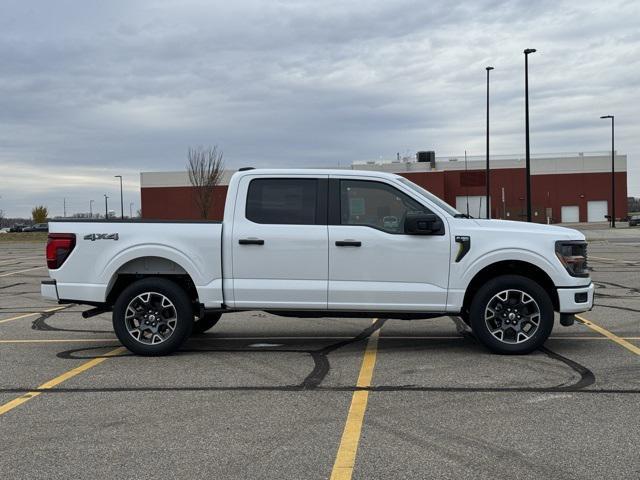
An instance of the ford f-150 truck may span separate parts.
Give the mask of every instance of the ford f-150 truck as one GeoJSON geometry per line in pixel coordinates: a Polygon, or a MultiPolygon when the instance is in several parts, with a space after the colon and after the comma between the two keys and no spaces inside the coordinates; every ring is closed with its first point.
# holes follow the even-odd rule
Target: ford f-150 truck
{"type": "Polygon", "coordinates": [[[111,311],[116,335],[127,348],[140,355],[161,355],[177,350],[192,332],[204,332],[213,326],[224,312],[259,310],[287,316],[430,318],[445,315],[462,317],[478,340],[495,353],[526,354],[542,345],[552,330],[556,311],[563,326],[572,324],[573,314],[591,309],[594,291],[587,265],[587,246],[584,235],[573,229],[514,221],[472,219],[458,211],[428,191],[398,175],[368,171],[242,169],[230,180],[222,222],[51,221],[46,252],[50,278],[42,282],[42,296],[63,303],[85,304],[94,307],[83,316],[111,311]]]}

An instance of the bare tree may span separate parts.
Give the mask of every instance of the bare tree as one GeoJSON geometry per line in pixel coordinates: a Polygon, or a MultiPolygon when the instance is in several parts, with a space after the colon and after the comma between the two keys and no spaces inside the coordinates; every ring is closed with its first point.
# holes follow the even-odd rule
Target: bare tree
{"type": "Polygon", "coordinates": [[[203,219],[208,218],[209,211],[215,187],[221,180],[224,168],[223,155],[223,151],[218,151],[217,146],[202,148],[204,147],[188,148],[188,161],[187,166],[190,182],[194,189],[195,200],[198,211],[203,219]]]}

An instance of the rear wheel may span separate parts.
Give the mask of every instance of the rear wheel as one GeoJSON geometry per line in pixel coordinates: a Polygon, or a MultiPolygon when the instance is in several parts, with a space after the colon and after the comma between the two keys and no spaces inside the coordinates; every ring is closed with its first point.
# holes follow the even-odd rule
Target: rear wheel
{"type": "Polygon", "coordinates": [[[129,285],[120,295],[115,303],[113,311],[113,325],[115,333],[122,344],[135,354],[151,356],[168,354],[178,349],[190,335],[193,323],[193,309],[189,298],[184,290],[176,284],[163,278],[146,278],[129,285]]]}
{"type": "Polygon", "coordinates": [[[209,313],[205,313],[202,318],[196,320],[193,326],[192,331],[193,334],[199,334],[203,333],[207,331],[217,324],[221,317],[221,312],[211,312],[209,313]]]}
{"type": "Polygon", "coordinates": [[[483,285],[472,300],[470,308],[470,323],[475,336],[487,347],[494,352],[504,354],[526,354],[542,346],[552,331],[554,319],[553,305],[548,294],[540,285],[528,278],[515,275],[504,275],[493,279],[483,285]]]}

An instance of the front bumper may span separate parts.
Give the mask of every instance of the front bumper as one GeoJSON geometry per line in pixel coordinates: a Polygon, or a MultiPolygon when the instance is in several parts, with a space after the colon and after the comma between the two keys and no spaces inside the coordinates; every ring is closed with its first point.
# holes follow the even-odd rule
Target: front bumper
{"type": "Polygon", "coordinates": [[[578,313],[591,310],[593,306],[594,292],[594,286],[592,282],[587,286],[562,288],[557,288],[559,303],[559,313],[578,313]]]}
{"type": "Polygon", "coordinates": [[[59,299],[57,290],[56,279],[48,279],[41,282],[41,295],[46,299],[58,301],[59,299]]]}

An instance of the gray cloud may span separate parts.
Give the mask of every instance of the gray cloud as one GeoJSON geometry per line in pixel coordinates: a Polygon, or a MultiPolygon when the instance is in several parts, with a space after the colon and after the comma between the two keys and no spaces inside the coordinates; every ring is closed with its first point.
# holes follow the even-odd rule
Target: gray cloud
{"type": "Polygon", "coordinates": [[[46,203],[59,215],[63,197],[68,197],[73,209],[82,209],[89,199],[101,200],[103,192],[118,197],[113,174],[127,175],[127,200],[137,202],[137,171],[184,168],[186,147],[195,144],[219,144],[230,166],[332,166],[431,147],[440,154],[483,153],[485,65],[492,64],[492,151],[496,154],[517,153],[523,150],[523,47],[537,47],[530,64],[532,147],[533,152],[608,150],[609,126],[597,117],[610,113],[617,115],[617,149],[629,154],[629,193],[640,194],[640,172],[633,163],[640,155],[635,139],[639,125],[635,115],[639,99],[640,45],[640,8],[635,2],[483,1],[461,3],[408,1],[238,1],[234,2],[146,1],[5,2],[0,24],[0,162],[4,171],[0,207],[10,214],[26,214],[34,203],[46,203]]]}

